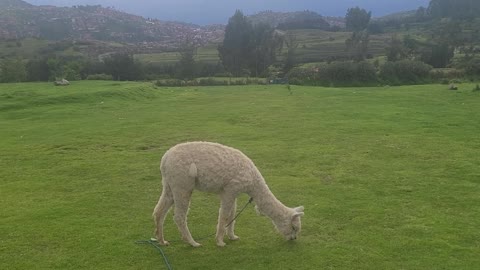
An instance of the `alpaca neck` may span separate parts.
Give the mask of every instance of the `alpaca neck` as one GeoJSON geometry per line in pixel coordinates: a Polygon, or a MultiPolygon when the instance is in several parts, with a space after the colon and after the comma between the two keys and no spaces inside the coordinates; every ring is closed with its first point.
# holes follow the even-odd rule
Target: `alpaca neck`
{"type": "Polygon", "coordinates": [[[290,209],[281,203],[274,195],[270,190],[266,184],[263,180],[254,186],[252,190],[248,193],[253,199],[257,207],[261,214],[266,215],[274,221],[281,220],[290,213],[290,209]]]}

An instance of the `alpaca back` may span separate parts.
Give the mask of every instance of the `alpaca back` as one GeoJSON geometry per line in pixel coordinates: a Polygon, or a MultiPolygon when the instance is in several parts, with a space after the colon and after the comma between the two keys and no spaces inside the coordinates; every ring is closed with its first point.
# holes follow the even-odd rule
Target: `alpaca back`
{"type": "Polygon", "coordinates": [[[260,173],[252,161],[240,151],[236,149],[216,143],[204,142],[189,142],[176,145],[166,152],[162,159],[161,165],[162,177],[170,186],[181,186],[184,188],[195,188],[202,191],[218,193],[227,188],[236,192],[246,192],[251,190],[252,186],[260,182],[264,182],[260,173]]]}

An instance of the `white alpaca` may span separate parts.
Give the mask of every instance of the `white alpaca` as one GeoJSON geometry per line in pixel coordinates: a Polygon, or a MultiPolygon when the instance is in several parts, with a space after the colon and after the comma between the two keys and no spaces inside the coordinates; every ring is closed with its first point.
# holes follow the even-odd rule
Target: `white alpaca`
{"type": "Polygon", "coordinates": [[[234,221],[226,228],[227,224],[233,220],[236,210],[236,197],[241,193],[246,193],[253,199],[259,212],[271,218],[278,231],[284,235],[287,240],[295,240],[301,228],[301,222],[300,217],[304,215],[302,206],[295,208],[288,208],[276,199],[266,184],[264,178],[251,160],[239,150],[216,143],[202,142],[190,142],[176,145],[167,151],[162,158],[160,167],[162,175],[163,190],[153,214],[156,227],[155,236],[160,245],[170,244],[164,240],[163,225],[166,215],[170,208],[174,203],[174,220],[184,240],[194,247],[201,246],[192,237],[187,225],[187,214],[193,190],[197,189],[201,191],[217,193],[220,195],[221,203],[218,220],[216,236],[216,242],[218,246],[225,246],[224,239],[225,233],[232,240],[240,239],[234,234],[234,221]]]}

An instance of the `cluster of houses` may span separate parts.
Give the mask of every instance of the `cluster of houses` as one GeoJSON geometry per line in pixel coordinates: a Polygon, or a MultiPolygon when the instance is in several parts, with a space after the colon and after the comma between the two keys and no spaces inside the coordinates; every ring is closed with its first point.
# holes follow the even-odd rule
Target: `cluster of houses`
{"type": "Polygon", "coordinates": [[[193,39],[197,44],[202,45],[215,41],[221,40],[224,34],[224,25],[219,25],[206,27],[183,23],[162,21],[129,14],[110,7],[92,6],[59,7],[49,6],[37,6],[30,5],[12,8],[7,12],[0,12],[0,39],[18,39],[30,37],[41,38],[49,38],[53,36],[57,39],[92,40],[114,41],[128,43],[136,43],[146,48],[170,48],[178,46],[188,37],[193,39]]]}

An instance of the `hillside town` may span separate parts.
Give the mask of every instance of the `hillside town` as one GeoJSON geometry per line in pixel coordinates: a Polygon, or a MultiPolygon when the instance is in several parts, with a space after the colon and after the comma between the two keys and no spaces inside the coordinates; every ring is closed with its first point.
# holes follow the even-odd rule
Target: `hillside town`
{"type": "Polygon", "coordinates": [[[103,7],[99,5],[91,6],[58,7],[52,6],[34,6],[19,0],[1,0],[0,5],[4,5],[0,10],[0,39],[10,39],[35,38],[54,40],[70,39],[75,40],[98,40],[131,43],[139,43],[150,49],[175,47],[182,43],[187,37],[192,38],[199,46],[220,40],[224,33],[224,26],[216,25],[203,27],[196,25],[177,22],[167,22],[149,18],[145,18],[119,11],[112,7],[103,7]]]}

